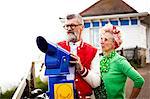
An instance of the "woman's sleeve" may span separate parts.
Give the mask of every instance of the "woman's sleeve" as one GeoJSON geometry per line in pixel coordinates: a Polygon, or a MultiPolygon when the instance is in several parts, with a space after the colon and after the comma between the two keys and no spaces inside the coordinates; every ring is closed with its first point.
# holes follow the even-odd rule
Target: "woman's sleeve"
{"type": "Polygon", "coordinates": [[[134,69],[126,59],[123,59],[121,63],[122,63],[122,67],[121,65],[122,68],[121,69],[124,74],[128,76],[126,77],[128,77],[133,80],[134,84],[134,87],[137,88],[141,88],[144,83],[144,78],[134,69]]]}

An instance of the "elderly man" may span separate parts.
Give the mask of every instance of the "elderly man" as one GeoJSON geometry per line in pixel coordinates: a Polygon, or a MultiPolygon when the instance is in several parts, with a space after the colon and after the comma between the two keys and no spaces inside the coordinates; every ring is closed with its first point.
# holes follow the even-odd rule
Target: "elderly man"
{"type": "Polygon", "coordinates": [[[71,15],[67,15],[65,19],[66,19],[65,22],[64,29],[66,30],[68,39],[65,41],[59,42],[58,45],[59,45],[63,48],[71,52],[72,53],[72,57],[76,59],[75,61],[71,61],[69,62],[76,65],[72,68],[76,67],[75,68],[75,70],[71,72],[70,76],[68,76],[68,79],[72,79],[75,80],[75,85],[77,93],[77,97],[80,99],[91,99],[92,92],[92,88],[94,88],[100,85],[100,73],[98,59],[99,61],[99,56],[96,48],[84,42],[83,43],[82,37],[82,33],[84,26],[84,24],[81,16],[77,14],[69,14],[71,15]]]}

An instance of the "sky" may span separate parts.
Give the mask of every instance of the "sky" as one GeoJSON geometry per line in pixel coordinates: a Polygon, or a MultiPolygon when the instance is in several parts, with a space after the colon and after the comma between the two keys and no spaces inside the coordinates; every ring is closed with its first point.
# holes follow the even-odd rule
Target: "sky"
{"type": "MultiPolygon", "coordinates": [[[[2,91],[4,91],[9,88],[10,88],[15,85],[16,85],[20,82],[22,77],[26,74],[29,69],[33,60],[34,61],[36,62],[36,70],[38,71],[40,67],[40,62],[42,61],[44,54],[40,52],[36,45],[36,37],[40,35],[44,37],[49,41],[53,42],[57,42],[62,40],[65,39],[66,35],[62,27],[62,23],[60,22],[59,17],[63,17],[67,14],[72,13],[78,13],[82,11],[94,3],[99,0],[0,0],[0,35],[1,33],[0,40],[0,73],[0,86],[2,87],[2,91]]],[[[140,12],[150,12],[150,1],[148,0],[123,0],[126,2],[135,9],[140,12]]]]}

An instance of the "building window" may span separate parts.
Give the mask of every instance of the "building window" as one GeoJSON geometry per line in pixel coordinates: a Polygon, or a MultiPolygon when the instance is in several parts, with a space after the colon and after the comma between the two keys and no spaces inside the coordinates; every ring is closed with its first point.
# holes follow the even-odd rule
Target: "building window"
{"type": "Polygon", "coordinates": [[[94,28],[95,27],[99,27],[99,22],[92,22],[94,28]]]}
{"type": "Polygon", "coordinates": [[[99,34],[100,36],[99,31],[99,27],[95,27],[91,28],[84,28],[83,35],[82,33],[83,39],[84,41],[96,47],[99,47],[99,36],[100,38],[99,34]]]}
{"type": "Polygon", "coordinates": [[[129,20],[120,20],[120,24],[123,25],[129,25],[129,20]]]}
{"type": "Polygon", "coordinates": [[[138,20],[136,19],[131,19],[131,25],[137,25],[138,24],[138,20]]]}
{"type": "Polygon", "coordinates": [[[103,27],[104,26],[105,26],[106,23],[107,25],[108,21],[103,21],[101,22],[103,27]]]}
{"type": "Polygon", "coordinates": [[[93,46],[98,47],[99,47],[99,28],[91,28],[92,38],[91,37],[92,42],[91,42],[93,46]]]}
{"type": "Polygon", "coordinates": [[[109,22],[113,25],[118,25],[118,21],[117,20],[113,20],[109,22]]]}
{"type": "Polygon", "coordinates": [[[82,35],[83,36],[83,40],[88,43],[91,44],[91,37],[90,28],[84,28],[82,35]]]}
{"type": "Polygon", "coordinates": [[[84,22],[84,28],[89,28],[90,26],[90,22],[86,22],[85,24],[84,22]]]}

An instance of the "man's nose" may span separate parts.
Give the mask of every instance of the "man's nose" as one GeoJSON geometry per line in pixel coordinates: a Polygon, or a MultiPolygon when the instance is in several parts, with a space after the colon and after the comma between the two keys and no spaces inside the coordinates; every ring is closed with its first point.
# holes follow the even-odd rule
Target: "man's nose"
{"type": "Polygon", "coordinates": [[[73,30],[72,29],[69,25],[67,30],[69,31],[73,30]]]}

